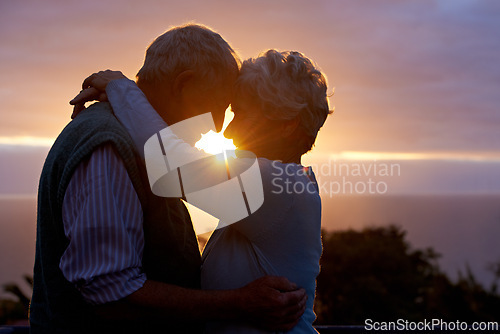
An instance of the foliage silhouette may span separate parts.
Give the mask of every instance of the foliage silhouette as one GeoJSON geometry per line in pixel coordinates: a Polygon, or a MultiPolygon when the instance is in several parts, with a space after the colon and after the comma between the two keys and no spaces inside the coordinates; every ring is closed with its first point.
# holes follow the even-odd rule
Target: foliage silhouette
{"type": "MultiPolygon", "coordinates": [[[[8,324],[17,320],[28,320],[29,305],[30,299],[22,291],[19,286],[15,283],[8,283],[3,285],[3,290],[17,297],[16,301],[8,299],[0,299],[0,325],[4,324],[8,324]]],[[[33,286],[33,280],[32,276],[24,275],[23,278],[28,284],[32,289],[33,286]]]]}
{"type": "Polygon", "coordinates": [[[334,232],[323,231],[323,253],[321,261],[321,272],[318,278],[315,309],[317,316],[317,324],[363,325],[366,318],[376,321],[395,321],[399,319],[414,321],[437,318],[447,321],[479,321],[484,320],[497,321],[500,308],[500,296],[496,293],[496,284],[488,291],[478,283],[471,271],[467,268],[466,275],[459,275],[458,281],[454,284],[440,269],[437,262],[439,255],[432,248],[420,249],[412,249],[406,239],[406,232],[394,225],[383,227],[373,227],[358,231],[351,230],[334,232]]]}
{"type": "MultiPolygon", "coordinates": [[[[420,321],[437,318],[447,321],[497,321],[500,310],[500,296],[497,290],[497,284],[500,279],[500,261],[489,266],[496,278],[489,289],[485,289],[475,278],[469,267],[465,267],[465,273],[459,273],[457,282],[453,282],[439,269],[438,262],[439,255],[432,248],[420,249],[412,249],[406,239],[406,232],[394,225],[382,227],[373,227],[358,231],[353,230],[330,232],[323,231],[323,255],[321,261],[321,272],[318,278],[315,308],[317,315],[317,325],[363,325],[365,320],[370,318],[376,321],[394,321],[401,318],[410,321],[420,321]]],[[[27,319],[27,307],[29,300],[15,283],[3,285],[4,290],[16,296],[18,301],[8,299],[0,300],[0,325],[21,319],[27,319]]],[[[31,287],[33,281],[31,276],[25,275],[24,279],[31,287]]]]}

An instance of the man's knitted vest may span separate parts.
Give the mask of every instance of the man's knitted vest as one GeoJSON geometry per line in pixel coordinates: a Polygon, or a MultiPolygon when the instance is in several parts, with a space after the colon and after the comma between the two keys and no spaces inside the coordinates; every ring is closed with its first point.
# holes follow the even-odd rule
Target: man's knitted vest
{"type": "MultiPolygon", "coordinates": [[[[62,217],[62,206],[66,189],[77,166],[91,155],[96,148],[104,144],[111,144],[125,166],[142,206],[144,217],[145,248],[143,258],[143,267],[148,279],[196,289],[200,287],[200,269],[201,261],[196,237],[187,209],[179,199],[168,199],[155,196],[150,190],[143,162],[140,158],[130,137],[124,128],[114,116],[109,103],[96,103],[83,112],[66,126],[55,142],[46,159],[40,179],[38,194],[36,251],[34,271],[34,285],[30,311],[30,320],[33,333],[124,333],[128,332],[143,333],[156,326],[150,322],[137,326],[122,320],[118,323],[105,322],[94,315],[92,307],[85,303],[74,285],[67,281],[59,268],[60,259],[69,243],[64,233],[62,217]]],[[[162,319],[162,327],[155,332],[177,332],[177,326],[188,328],[188,324],[176,324],[175,319],[162,319]]]]}

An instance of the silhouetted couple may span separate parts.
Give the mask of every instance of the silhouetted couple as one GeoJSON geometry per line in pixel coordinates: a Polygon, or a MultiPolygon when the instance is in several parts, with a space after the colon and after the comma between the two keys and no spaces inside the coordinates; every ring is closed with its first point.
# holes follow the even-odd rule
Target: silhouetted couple
{"type": "Polygon", "coordinates": [[[241,63],[234,51],[220,35],[203,26],[188,25],[171,29],[157,38],[148,48],[143,66],[137,74],[137,83],[126,78],[120,72],[106,71],[95,73],[84,81],[84,90],[71,102],[75,105],[74,118],[61,133],[48,154],[40,179],[33,297],[31,303],[30,325],[33,333],[252,333],[290,330],[297,333],[313,333],[315,284],[321,252],[321,203],[313,171],[301,165],[301,156],[312,148],[319,130],[329,114],[325,78],[309,59],[297,52],[279,52],[271,50],[241,63]],[[224,134],[233,140],[238,149],[234,158],[227,154],[222,162],[193,147],[193,135],[212,127],[220,132],[228,104],[235,115],[224,134]],[[201,255],[190,217],[183,200],[191,203],[221,220],[201,255]],[[89,100],[108,101],[96,103],[85,109],[82,105],[89,100]]]}

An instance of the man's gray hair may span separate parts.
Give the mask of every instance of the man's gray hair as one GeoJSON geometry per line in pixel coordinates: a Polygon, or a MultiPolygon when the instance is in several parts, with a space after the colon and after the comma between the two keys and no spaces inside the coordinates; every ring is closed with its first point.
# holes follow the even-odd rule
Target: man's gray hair
{"type": "Polygon", "coordinates": [[[211,86],[215,86],[232,76],[236,77],[239,69],[240,61],[236,53],[231,47],[219,34],[204,26],[196,24],[188,24],[178,27],[174,27],[155,39],[147,49],[144,64],[137,74],[138,82],[153,84],[173,79],[178,74],[186,70],[193,70],[202,77],[203,82],[209,82],[211,86]]]}
{"type": "Polygon", "coordinates": [[[295,134],[294,143],[298,144],[298,149],[302,155],[312,148],[318,132],[323,125],[327,117],[330,113],[327,94],[327,84],[326,79],[310,60],[301,53],[293,51],[279,52],[275,50],[268,50],[257,58],[252,58],[244,61],[241,67],[239,76],[237,80],[235,92],[236,96],[246,96],[250,97],[259,104],[267,118],[273,120],[291,120],[298,119],[299,124],[295,134]]]}

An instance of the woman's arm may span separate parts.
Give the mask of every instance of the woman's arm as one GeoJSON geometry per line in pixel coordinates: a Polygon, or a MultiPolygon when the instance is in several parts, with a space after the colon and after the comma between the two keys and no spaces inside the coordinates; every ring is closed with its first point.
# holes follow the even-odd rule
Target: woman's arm
{"type": "Polygon", "coordinates": [[[142,157],[144,158],[144,146],[148,139],[162,131],[163,142],[166,156],[177,156],[184,161],[193,161],[201,159],[209,155],[195,148],[184,141],[175,134],[153,108],[142,91],[139,88],[134,81],[125,78],[111,81],[110,81],[106,88],[107,97],[111,105],[116,116],[131,136],[142,157]]]}
{"type": "MultiPolygon", "coordinates": [[[[108,81],[103,86],[116,116],[130,134],[139,151],[145,159],[151,188],[154,194],[165,197],[179,197],[221,220],[221,226],[239,221],[258,209],[263,202],[262,183],[260,176],[259,166],[255,158],[227,159],[223,153],[217,156],[204,153],[182,140],[182,123],[192,121],[191,119],[168,126],[152,107],[146,97],[133,81],[123,78],[108,81]]],[[[205,125],[208,117],[213,127],[212,114],[206,113],[195,118],[206,118],[200,122],[205,125]]],[[[93,87],[92,82],[87,82],[88,86],[93,87]]]]}

